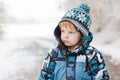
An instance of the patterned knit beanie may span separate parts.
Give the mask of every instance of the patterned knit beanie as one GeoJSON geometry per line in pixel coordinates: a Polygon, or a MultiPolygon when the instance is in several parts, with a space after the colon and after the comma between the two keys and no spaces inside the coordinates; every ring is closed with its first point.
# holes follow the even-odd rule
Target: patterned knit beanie
{"type": "MultiPolygon", "coordinates": [[[[67,11],[60,21],[59,23],[63,22],[64,21],[68,21],[72,23],[76,28],[79,32],[80,30],[80,32],[83,36],[83,38],[81,42],[81,43],[84,47],[88,47],[89,43],[92,41],[93,37],[92,33],[89,31],[90,25],[91,25],[91,21],[89,13],[90,11],[90,7],[85,3],[81,3],[83,4],[79,4],[81,5],[77,7],[67,11]]],[[[54,31],[54,33],[55,37],[58,42],[61,42],[60,36],[61,34],[59,27],[59,26],[58,24],[54,31]]]]}
{"type": "Polygon", "coordinates": [[[83,37],[84,37],[88,36],[89,30],[91,23],[90,14],[89,16],[90,8],[86,3],[82,3],[81,5],[66,12],[66,13],[62,18],[60,22],[67,21],[71,22],[74,26],[75,25],[76,28],[82,33],[83,37]]]}

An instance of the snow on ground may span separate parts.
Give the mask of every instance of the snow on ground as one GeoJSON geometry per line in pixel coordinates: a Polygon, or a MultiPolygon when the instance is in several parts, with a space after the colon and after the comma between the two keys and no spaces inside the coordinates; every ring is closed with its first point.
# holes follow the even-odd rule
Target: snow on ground
{"type": "Polygon", "coordinates": [[[30,38],[13,39],[8,39],[1,41],[0,42],[0,66],[1,64],[0,69],[0,80],[37,80],[39,76],[40,68],[41,70],[41,65],[46,54],[53,46],[54,48],[54,42],[49,39],[41,38],[34,37],[33,39],[32,37],[30,38]]]}
{"type": "MultiPolygon", "coordinates": [[[[27,61],[26,65],[25,65],[25,61],[29,58],[28,57],[27,56],[25,60],[24,57],[25,54],[24,53],[20,54],[22,53],[16,53],[16,54],[12,51],[15,50],[18,46],[18,41],[12,40],[13,41],[8,40],[10,41],[7,40],[3,40],[5,41],[1,41],[0,44],[0,53],[1,51],[0,56],[0,66],[1,64],[0,68],[0,72],[1,70],[0,75],[0,80],[6,80],[4,79],[8,80],[8,79],[11,74],[13,75],[17,73],[15,72],[21,69],[19,68],[28,67],[28,66],[25,66],[27,65],[30,63],[28,62],[34,61],[33,60],[33,57],[32,57],[28,60],[32,60],[31,61],[27,61]]],[[[32,67],[34,66],[30,66],[29,68],[26,68],[26,70],[31,68],[32,67]]]]}

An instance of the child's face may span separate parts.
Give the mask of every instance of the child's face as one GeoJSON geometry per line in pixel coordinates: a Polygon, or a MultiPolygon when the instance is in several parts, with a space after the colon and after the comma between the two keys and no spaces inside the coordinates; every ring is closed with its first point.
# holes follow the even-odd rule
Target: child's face
{"type": "Polygon", "coordinates": [[[64,44],[70,49],[74,49],[78,44],[80,41],[82,37],[82,36],[78,30],[76,29],[72,23],[65,21],[63,22],[62,22],[58,25],[60,25],[61,33],[61,39],[64,44]]]}

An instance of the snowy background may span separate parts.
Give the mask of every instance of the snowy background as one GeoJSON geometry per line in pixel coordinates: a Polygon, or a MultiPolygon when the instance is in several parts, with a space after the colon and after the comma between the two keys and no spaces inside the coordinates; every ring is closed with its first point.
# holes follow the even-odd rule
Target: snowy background
{"type": "Polygon", "coordinates": [[[4,8],[4,13],[0,12],[1,15],[0,18],[1,23],[0,24],[4,33],[0,41],[0,80],[37,80],[39,76],[42,62],[47,52],[56,46],[56,42],[53,33],[54,29],[66,10],[67,10],[81,3],[82,2],[88,2],[91,7],[91,17],[93,21],[92,20],[91,31],[92,31],[94,35],[94,39],[93,40],[92,45],[99,49],[103,54],[105,56],[106,64],[107,67],[110,74],[110,76],[111,80],[120,80],[120,48],[120,25],[120,12],[119,7],[120,1],[118,0],[103,0],[97,1],[99,0],[93,0],[92,2],[88,0],[75,0],[77,1],[71,0],[72,1],[66,0],[67,1],[61,0],[0,0],[0,6],[2,5],[4,8]]]}

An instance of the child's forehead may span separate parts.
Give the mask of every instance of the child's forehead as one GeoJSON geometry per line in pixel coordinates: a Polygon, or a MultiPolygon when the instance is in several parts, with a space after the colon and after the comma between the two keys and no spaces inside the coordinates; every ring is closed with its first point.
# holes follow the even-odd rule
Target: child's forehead
{"type": "Polygon", "coordinates": [[[60,28],[68,28],[73,30],[77,30],[73,24],[71,22],[67,21],[64,21],[59,23],[60,28]]]}

